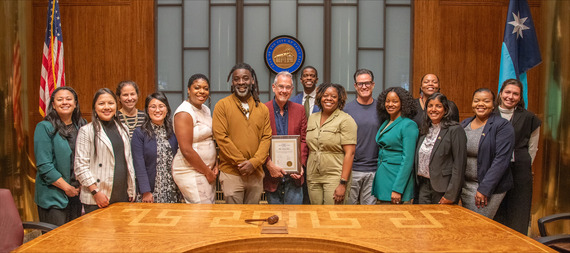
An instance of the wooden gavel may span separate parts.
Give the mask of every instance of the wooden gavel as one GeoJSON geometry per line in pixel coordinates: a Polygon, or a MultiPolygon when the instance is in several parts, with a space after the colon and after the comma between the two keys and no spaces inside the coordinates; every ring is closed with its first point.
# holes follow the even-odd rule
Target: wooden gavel
{"type": "Polygon", "coordinates": [[[271,225],[275,224],[279,221],[279,217],[277,215],[273,215],[265,219],[246,219],[245,222],[248,223],[259,221],[267,222],[267,223],[271,225]]]}

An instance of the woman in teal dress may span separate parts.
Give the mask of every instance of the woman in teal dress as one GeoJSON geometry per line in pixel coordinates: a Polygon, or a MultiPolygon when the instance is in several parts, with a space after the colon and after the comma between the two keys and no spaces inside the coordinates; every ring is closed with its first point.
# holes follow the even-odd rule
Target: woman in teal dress
{"type": "Polygon", "coordinates": [[[419,132],[417,124],[411,119],[415,116],[417,110],[413,98],[409,92],[402,88],[398,87],[393,87],[387,89],[380,94],[377,101],[377,111],[379,118],[383,122],[376,136],[376,141],[379,146],[378,169],[374,179],[372,194],[382,202],[386,203],[399,204],[403,202],[410,201],[413,197],[414,180],[413,171],[413,166],[416,144],[419,132]]]}

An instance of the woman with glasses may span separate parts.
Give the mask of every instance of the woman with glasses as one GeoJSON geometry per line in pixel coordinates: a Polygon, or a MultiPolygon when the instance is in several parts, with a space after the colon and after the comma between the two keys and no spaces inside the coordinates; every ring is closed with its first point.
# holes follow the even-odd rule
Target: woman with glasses
{"type": "Polygon", "coordinates": [[[173,131],[173,126],[171,118],[171,112],[167,97],[162,93],[153,93],[146,98],[145,103],[145,120],[142,126],[135,129],[131,142],[133,159],[139,193],[142,194],[142,202],[149,203],[177,203],[181,200],[178,188],[175,183],[172,176],[172,161],[178,149],[178,143],[173,131]]]}

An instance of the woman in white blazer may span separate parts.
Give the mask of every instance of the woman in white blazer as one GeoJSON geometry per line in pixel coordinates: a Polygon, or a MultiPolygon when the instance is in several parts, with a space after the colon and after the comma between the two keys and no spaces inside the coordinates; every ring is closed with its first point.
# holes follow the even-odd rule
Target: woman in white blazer
{"type": "Polygon", "coordinates": [[[97,91],[94,97],[92,107],[93,114],[91,122],[80,129],[77,138],[75,160],[75,170],[76,178],[82,184],[80,199],[84,206],[86,214],[99,208],[105,208],[111,203],[133,201],[135,196],[135,175],[131,153],[130,140],[127,129],[119,120],[116,115],[118,101],[116,96],[107,88],[102,88],[97,91]]]}

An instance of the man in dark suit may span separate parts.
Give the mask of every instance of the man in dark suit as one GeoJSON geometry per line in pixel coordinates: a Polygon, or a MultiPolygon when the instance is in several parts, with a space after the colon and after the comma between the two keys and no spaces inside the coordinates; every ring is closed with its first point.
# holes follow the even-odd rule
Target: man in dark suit
{"type": "Polygon", "coordinates": [[[291,102],[303,105],[305,114],[308,119],[311,114],[320,111],[319,107],[315,105],[316,90],[318,78],[318,73],[315,67],[311,66],[305,66],[301,71],[301,76],[300,80],[302,85],[303,85],[304,91],[295,96],[296,97],[291,98],[291,102]]]}
{"type": "MultiPolygon", "coordinates": [[[[306,135],[307,119],[305,115],[305,108],[301,105],[289,101],[293,87],[292,75],[288,72],[284,71],[276,75],[272,88],[275,95],[274,99],[264,104],[269,108],[270,118],[270,122],[273,135],[300,135],[301,145],[301,164],[305,168],[308,155],[308,149],[305,140],[306,135]]],[[[303,204],[303,188],[304,178],[303,176],[304,170],[299,174],[287,174],[284,169],[273,162],[270,156],[266,162],[264,168],[265,175],[264,180],[264,188],[267,198],[268,204],[303,204]]]]}

